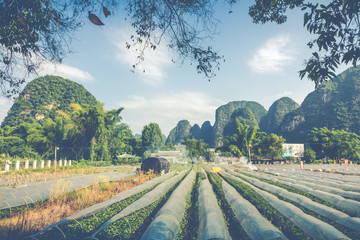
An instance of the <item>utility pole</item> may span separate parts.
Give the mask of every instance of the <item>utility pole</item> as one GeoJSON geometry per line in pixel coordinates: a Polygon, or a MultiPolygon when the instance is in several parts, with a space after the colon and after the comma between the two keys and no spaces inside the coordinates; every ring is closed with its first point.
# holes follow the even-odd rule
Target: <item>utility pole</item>
{"type": "Polygon", "coordinates": [[[60,150],[58,149],[60,148],[55,146],[54,150],[55,152],[55,156],[54,160],[55,170],[56,172],[57,164],[57,150],[60,150]]]}
{"type": "Polygon", "coordinates": [[[251,163],[251,149],[250,151],[251,147],[251,144],[247,145],[249,146],[249,154],[248,163],[251,163]]]}

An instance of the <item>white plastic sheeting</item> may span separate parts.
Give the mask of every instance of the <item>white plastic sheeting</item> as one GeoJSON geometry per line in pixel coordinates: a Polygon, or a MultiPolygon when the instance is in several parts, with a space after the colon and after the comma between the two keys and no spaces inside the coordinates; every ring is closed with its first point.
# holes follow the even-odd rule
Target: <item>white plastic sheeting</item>
{"type": "Polygon", "coordinates": [[[309,236],[313,239],[324,240],[328,240],[349,239],[346,235],[330,225],[304,213],[302,210],[291,204],[285,201],[280,200],[275,196],[265,191],[261,190],[241,179],[237,178],[237,181],[241,182],[249,186],[254,190],[261,196],[272,206],[277,210],[284,216],[290,220],[295,225],[301,229],[309,236]]]}
{"type": "Polygon", "coordinates": [[[332,204],[338,209],[345,212],[350,215],[358,217],[360,217],[360,202],[348,199],[346,199],[340,196],[330,193],[319,190],[315,190],[312,188],[308,186],[303,185],[299,180],[295,183],[288,181],[288,178],[278,177],[272,176],[268,174],[264,174],[247,172],[247,174],[248,174],[261,178],[276,182],[293,187],[297,189],[301,190],[310,194],[326,201],[327,201],[332,204]]]}
{"type": "Polygon", "coordinates": [[[317,213],[335,222],[352,229],[360,232],[360,218],[352,217],[342,212],[332,208],[313,201],[306,197],[295,193],[289,192],[287,190],[274,185],[269,184],[264,182],[235,172],[229,171],[231,174],[242,177],[254,185],[260,188],[265,190],[276,194],[280,196],[295,202],[300,205],[317,213]]]}
{"type": "MultiPolygon", "coordinates": [[[[290,175],[286,175],[286,177],[282,174],[284,180],[295,183],[300,183],[303,185],[311,187],[311,188],[331,193],[345,197],[360,199],[360,193],[358,192],[353,192],[348,190],[346,191],[340,188],[336,187],[337,186],[346,186],[346,184],[345,183],[341,185],[332,184],[330,181],[329,185],[331,186],[326,186],[328,185],[323,183],[327,181],[322,181],[315,178],[302,176],[298,176],[295,174],[290,175]]],[[[350,187],[349,184],[348,187],[350,187]]]]}
{"type": "Polygon", "coordinates": [[[180,184],[172,194],[166,203],[159,211],[156,215],[154,220],[150,224],[147,229],[142,236],[140,240],[151,240],[155,239],[168,240],[176,239],[179,232],[181,228],[180,225],[185,213],[186,203],[186,198],[191,190],[193,185],[194,180],[196,175],[194,171],[191,171],[188,175],[180,184]]]}
{"type": "Polygon", "coordinates": [[[183,171],[178,174],[157,186],[151,191],[147,193],[141,198],[125,208],[121,212],[117,214],[107,221],[102,225],[100,227],[91,237],[93,238],[104,229],[109,225],[115,222],[120,219],[129,215],[134,212],[150,205],[159,199],[170,190],[170,188],[174,186],[186,173],[186,171],[183,171]]]}
{"type": "MultiPolygon", "coordinates": [[[[345,178],[351,178],[360,176],[360,166],[358,165],[345,165],[323,164],[306,164],[305,163],[304,168],[307,172],[312,173],[318,175],[326,174],[329,175],[328,173],[339,173],[345,174],[347,175],[334,174],[330,174],[332,175],[336,178],[340,177],[345,178]],[[337,176],[334,175],[339,175],[337,176]]],[[[268,165],[261,164],[257,165],[260,170],[261,171],[271,171],[275,169],[278,171],[284,169],[285,171],[289,171],[300,172],[302,171],[299,164],[270,164],[268,165]]]]}
{"type": "Polygon", "coordinates": [[[201,240],[217,239],[226,240],[230,240],[231,238],[229,234],[228,229],[225,223],[223,215],[213,191],[208,179],[202,180],[200,184],[199,191],[199,196],[198,200],[199,204],[199,222],[198,239],[201,240]]]}
{"type": "Polygon", "coordinates": [[[347,236],[335,228],[328,224],[319,220],[316,218],[306,214],[300,210],[300,209],[289,203],[281,200],[269,193],[260,190],[256,190],[265,200],[287,218],[297,226],[309,235],[311,238],[316,239],[328,240],[349,239],[347,236]]]}
{"type": "Polygon", "coordinates": [[[84,209],[72,215],[57,222],[34,234],[29,237],[32,238],[52,228],[69,221],[76,220],[83,218],[86,218],[95,214],[102,211],[111,205],[133,196],[150,188],[166,180],[175,175],[175,172],[170,172],[166,174],[156,178],[154,178],[140,185],[134,187],[128,190],[122,192],[114,196],[106,201],[99,203],[84,209]]]}
{"type": "MultiPolygon", "coordinates": [[[[303,180],[304,181],[314,183],[321,185],[328,186],[341,189],[343,190],[350,191],[360,192],[360,185],[355,183],[349,182],[345,182],[339,179],[338,180],[332,179],[330,179],[325,176],[319,176],[312,174],[307,173],[309,172],[297,172],[293,173],[287,172],[281,172],[281,176],[289,177],[303,180]]],[[[359,176],[359,180],[360,182],[360,178],[359,176]]]]}
{"type": "Polygon", "coordinates": [[[234,188],[224,181],[222,181],[222,185],[226,199],[234,212],[235,215],[240,224],[249,236],[254,240],[287,239],[285,235],[267,220],[263,217],[253,205],[242,197],[234,188]]]}

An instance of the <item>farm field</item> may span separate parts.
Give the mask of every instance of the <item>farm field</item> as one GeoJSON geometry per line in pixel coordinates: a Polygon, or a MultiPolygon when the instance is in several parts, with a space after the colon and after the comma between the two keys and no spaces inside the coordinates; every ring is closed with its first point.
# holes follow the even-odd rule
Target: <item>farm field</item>
{"type": "MultiPolygon", "coordinates": [[[[289,164],[291,165],[276,165],[278,164],[273,165],[259,164],[255,166],[257,166],[261,171],[273,172],[277,172],[281,171],[286,172],[290,171],[299,173],[301,172],[305,174],[307,171],[312,172],[317,172],[322,173],[320,172],[329,173],[335,173],[347,175],[355,175],[360,176],[360,166],[358,165],[354,165],[322,164],[305,164],[304,166],[304,170],[306,171],[298,171],[300,167],[297,165],[289,164]]],[[[331,176],[325,174],[324,176],[331,176]]],[[[339,175],[335,175],[333,176],[337,176],[339,175]]]]}
{"type": "MultiPolygon", "coordinates": [[[[314,170],[300,170],[299,165],[257,165],[258,171],[253,171],[249,168],[238,165],[219,165],[221,171],[212,172],[213,165],[197,165],[173,169],[163,176],[145,175],[128,177],[117,182],[122,182],[136,178],[142,180],[104,199],[72,212],[68,212],[51,221],[32,229],[21,229],[22,234],[14,238],[9,238],[12,231],[1,231],[0,239],[68,239],[81,239],[85,238],[104,239],[260,239],[360,239],[360,177],[357,173],[358,166],[318,165],[305,166],[314,170]]],[[[3,209],[0,222],[0,228],[11,215],[3,213],[8,209],[3,209]]],[[[100,187],[104,187],[104,183],[97,183],[100,187]]],[[[20,214],[26,214],[25,209],[20,214]]]]}

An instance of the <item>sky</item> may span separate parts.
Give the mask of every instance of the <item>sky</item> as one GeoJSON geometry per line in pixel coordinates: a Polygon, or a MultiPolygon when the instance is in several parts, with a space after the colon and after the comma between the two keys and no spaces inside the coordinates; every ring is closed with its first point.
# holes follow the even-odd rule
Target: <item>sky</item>
{"type": "MultiPolygon", "coordinates": [[[[182,63],[170,61],[177,56],[164,46],[160,46],[154,51],[147,51],[144,62],[133,74],[132,67],[136,60],[135,55],[132,51],[125,48],[126,41],[130,41],[130,37],[133,32],[129,21],[124,20],[125,13],[120,11],[107,18],[101,17],[105,25],[100,27],[92,24],[86,18],[84,27],[75,33],[71,48],[73,52],[69,54],[60,65],[44,64],[38,76],[49,74],[61,76],[82,84],[89,91],[109,110],[121,107],[125,108],[121,115],[124,123],[129,125],[134,134],[141,133],[143,126],[152,122],[158,123],[162,131],[166,136],[179,121],[185,119],[192,125],[197,124],[201,126],[204,121],[209,121],[214,125],[216,108],[231,101],[245,100],[258,102],[268,110],[272,103],[279,98],[286,96],[301,104],[306,96],[314,89],[314,83],[306,79],[300,80],[298,73],[304,66],[304,61],[310,57],[311,53],[306,44],[312,38],[303,27],[303,13],[299,10],[288,11],[288,22],[279,26],[274,23],[254,24],[248,13],[248,1],[240,1],[231,8],[227,5],[220,3],[215,7],[215,17],[220,20],[216,33],[207,43],[224,56],[225,60],[217,74],[210,82],[186,61],[182,63]]],[[[13,102],[0,96],[0,122],[5,117],[13,102]]],[[[337,73],[346,69],[343,65],[337,73]]]]}

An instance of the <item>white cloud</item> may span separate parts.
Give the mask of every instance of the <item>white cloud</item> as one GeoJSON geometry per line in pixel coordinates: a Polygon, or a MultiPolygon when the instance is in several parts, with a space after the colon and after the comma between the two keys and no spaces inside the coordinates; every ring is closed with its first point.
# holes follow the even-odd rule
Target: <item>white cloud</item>
{"type": "Polygon", "coordinates": [[[59,75],[68,78],[72,80],[77,80],[83,82],[90,82],[94,80],[93,76],[88,72],[83,71],[77,68],[63,64],[59,64],[48,62],[46,62],[40,65],[39,75],[47,75],[45,74],[52,75],[59,75]]]}
{"type": "Polygon", "coordinates": [[[169,93],[163,93],[152,97],[134,96],[130,96],[129,100],[117,103],[117,107],[124,107],[125,109],[122,114],[124,118],[124,122],[130,125],[134,131],[134,133],[141,133],[143,126],[152,122],[158,123],[163,133],[167,135],[172,128],[175,127],[179,120],[187,119],[192,125],[196,123],[200,126],[206,120],[213,122],[215,115],[215,111],[217,107],[224,103],[223,101],[213,98],[202,92],[185,92],[175,93],[171,92],[169,93]]]}
{"type": "Polygon", "coordinates": [[[295,51],[290,47],[291,40],[289,35],[281,35],[269,39],[260,49],[258,49],[256,53],[249,63],[248,63],[252,71],[259,73],[264,73],[264,74],[281,72],[286,65],[294,59],[293,55],[295,51]]]}
{"type": "Polygon", "coordinates": [[[293,95],[293,92],[291,91],[285,91],[282,93],[280,93],[276,95],[276,98],[281,98],[282,97],[289,96],[293,95]]]}
{"type": "MultiPolygon", "coordinates": [[[[161,46],[157,46],[156,50],[148,49],[144,50],[144,60],[134,69],[139,75],[141,80],[148,85],[155,86],[162,84],[167,75],[165,71],[165,67],[171,63],[171,58],[166,48],[161,46]]],[[[123,29],[114,33],[111,37],[115,39],[114,44],[116,47],[117,52],[115,54],[116,59],[120,61],[123,64],[128,65],[129,69],[133,69],[133,65],[139,61],[137,59],[138,55],[134,48],[126,49],[126,42],[130,42],[130,36],[133,34],[130,29],[123,29]]]]}

